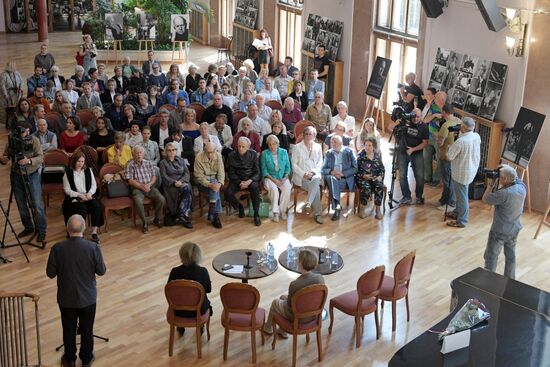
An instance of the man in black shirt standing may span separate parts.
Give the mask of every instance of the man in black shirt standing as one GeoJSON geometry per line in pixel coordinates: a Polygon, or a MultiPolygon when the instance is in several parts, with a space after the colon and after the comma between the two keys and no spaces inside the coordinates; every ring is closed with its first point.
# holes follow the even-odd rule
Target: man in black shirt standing
{"type": "Polygon", "coordinates": [[[402,99],[406,102],[414,106],[415,98],[416,98],[417,105],[416,106],[422,111],[426,103],[426,101],[422,98],[423,92],[419,86],[415,84],[416,74],[412,72],[406,75],[405,80],[407,85],[401,85],[399,92],[402,99]]]}
{"type": "Polygon", "coordinates": [[[401,190],[403,196],[399,203],[402,205],[412,204],[411,193],[408,182],[408,167],[410,162],[416,181],[416,204],[420,205],[424,203],[423,193],[424,185],[424,170],[423,149],[427,146],[429,137],[428,128],[420,119],[421,110],[415,107],[414,111],[416,115],[407,126],[405,131],[404,144],[394,154],[398,154],[398,159],[399,179],[401,190]]]}
{"type": "Polygon", "coordinates": [[[326,53],[325,45],[321,44],[317,46],[317,54],[314,59],[314,68],[318,70],[318,79],[326,79],[328,75],[329,71],[330,61],[326,53]]]}
{"type": "Polygon", "coordinates": [[[95,318],[97,292],[95,275],[105,275],[106,269],[99,245],[94,242],[86,240],[82,237],[86,227],[84,218],[77,214],[69,218],[67,224],[68,239],[54,245],[51,249],[48,260],[46,271],[48,278],[57,277],[57,300],[60,309],[63,332],[64,354],[61,360],[61,365],[65,367],[75,367],[76,355],[76,335],[78,327],[81,335],[81,346],[79,354],[83,367],[90,367],[95,359],[93,351],[93,326],[95,318]]]}

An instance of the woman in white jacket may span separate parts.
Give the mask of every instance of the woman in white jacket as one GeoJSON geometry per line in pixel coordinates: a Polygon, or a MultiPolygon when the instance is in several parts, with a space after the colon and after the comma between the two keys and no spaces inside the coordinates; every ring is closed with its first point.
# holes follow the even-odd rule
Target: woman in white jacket
{"type": "Polygon", "coordinates": [[[321,145],[315,142],[317,132],[314,127],[310,126],[305,128],[302,141],[294,146],[292,157],[292,167],[293,175],[292,180],[295,185],[300,187],[308,193],[308,197],[304,206],[304,211],[308,216],[313,210],[314,220],[321,225],[323,221],[321,214],[322,210],[320,195],[321,172],[323,160],[321,145]]]}

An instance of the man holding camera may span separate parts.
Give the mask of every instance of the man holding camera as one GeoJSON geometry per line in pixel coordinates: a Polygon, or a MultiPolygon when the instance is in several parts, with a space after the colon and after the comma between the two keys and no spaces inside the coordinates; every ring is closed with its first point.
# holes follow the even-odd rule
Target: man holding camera
{"type": "Polygon", "coordinates": [[[446,102],[447,96],[445,92],[440,91],[436,93],[433,101],[426,116],[423,121],[428,124],[429,136],[429,141],[428,146],[423,150],[424,164],[424,179],[427,184],[431,186],[437,186],[440,180],[439,173],[439,147],[436,141],[436,137],[443,119],[442,109],[446,102]],[[434,158],[436,162],[436,170],[433,169],[433,162],[434,158]]]}
{"type": "Polygon", "coordinates": [[[37,137],[30,135],[30,123],[24,123],[22,127],[15,128],[21,130],[11,132],[10,140],[4,151],[2,158],[0,158],[0,163],[5,164],[15,155],[15,159],[11,167],[10,180],[24,230],[18,234],[20,238],[31,234],[36,231],[38,235],[37,241],[44,244],[46,236],[47,224],[43,206],[39,168],[43,162],[43,155],[40,143],[37,137]],[[35,220],[34,224],[29,209],[32,205],[34,208],[35,220]],[[29,190],[28,197],[26,190],[29,190]]]}
{"type": "Polygon", "coordinates": [[[405,77],[406,85],[400,83],[398,86],[400,95],[403,100],[411,105],[416,105],[421,111],[424,107],[427,102],[421,98],[423,94],[422,90],[415,82],[416,78],[416,74],[410,71],[405,77]]]}
{"type": "Polygon", "coordinates": [[[447,210],[452,211],[455,209],[456,201],[454,193],[454,187],[451,178],[451,163],[447,156],[448,147],[454,143],[456,135],[460,129],[460,126],[462,122],[459,118],[453,115],[454,107],[450,104],[445,104],[442,110],[442,114],[445,121],[436,136],[437,143],[439,147],[439,156],[440,166],[439,164],[440,173],[443,184],[443,191],[439,201],[439,210],[447,210]]]}
{"type": "Polygon", "coordinates": [[[520,220],[524,205],[524,201],[526,196],[526,189],[524,184],[517,176],[515,169],[507,165],[502,165],[498,170],[499,177],[498,181],[493,178],[490,185],[489,184],[483,196],[482,200],[486,203],[495,207],[492,226],[490,231],[484,256],[485,263],[484,267],[489,270],[494,272],[496,269],[498,257],[502,247],[504,247],[505,262],[504,275],[515,280],[515,248],[519,232],[522,227],[520,220]],[[499,180],[501,187],[495,191],[499,180]]]}
{"type": "Polygon", "coordinates": [[[478,169],[480,161],[480,146],[481,142],[479,134],[474,132],[475,126],[475,121],[469,117],[465,117],[461,125],[459,138],[447,149],[447,158],[451,163],[451,176],[456,198],[456,207],[454,211],[447,216],[454,220],[447,222],[448,226],[459,228],[464,228],[468,222],[468,186],[474,179],[478,169]]]}
{"type": "Polygon", "coordinates": [[[399,203],[402,205],[408,205],[412,203],[411,193],[408,182],[408,167],[410,162],[416,181],[416,204],[420,205],[424,204],[423,192],[424,188],[424,170],[423,149],[427,146],[429,136],[427,127],[420,119],[420,109],[416,108],[413,111],[415,115],[408,124],[403,127],[398,127],[404,129],[404,144],[393,154],[398,154],[399,179],[401,191],[403,196],[399,203]]]}

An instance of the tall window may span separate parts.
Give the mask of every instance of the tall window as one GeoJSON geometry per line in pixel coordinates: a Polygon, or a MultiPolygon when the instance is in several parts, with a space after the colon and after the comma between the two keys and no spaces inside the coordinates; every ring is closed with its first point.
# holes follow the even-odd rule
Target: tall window
{"type": "Polygon", "coordinates": [[[397,83],[403,82],[406,74],[416,70],[416,61],[421,7],[420,0],[377,0],[377,12],[375,20],[375,25],[373,34],[375,39],[375,56],[379,56],[391,59],[392,61],[385,88],[386,102],[386,110],[390,112],[393,108],[392,102],[398,100],[398,92],[397,83]]]}
{"type": "MultiPolygon", "coordinates": [[[[277,45],[278,49],[278,57],[280,62],[283,63],[286,56],[291,56],[293,59],[293,65],[301,65],[301,54],[302,32],[302,21],[301,8],[287,6],[282,4],[283,0],[280,0],[278,7],[278,17],[279,21],[277,45]]],[[[291,0],[286,0],[285,3],[294,2],[291,0]]]]}
{"type": "Polygon", "coordinates": [[[220,14],[221,20],[221,32],[222,36],[227,37],[232,35],[232,27],[235,11],[236,0],[221,0],[221,10],[220,14]]]}

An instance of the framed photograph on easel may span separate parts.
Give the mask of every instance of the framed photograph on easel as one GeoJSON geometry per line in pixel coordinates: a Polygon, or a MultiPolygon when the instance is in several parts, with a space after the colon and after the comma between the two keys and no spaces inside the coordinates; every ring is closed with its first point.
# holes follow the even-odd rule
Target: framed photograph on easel
{"type": "Polygon", "coordinates": [[[502,157],[503,158],[513,163],[526,169],[532,156],[545,119],[545,115],[539,113],[528,109],[524,107],[521,107],[515,122],[513,129],[509,134],[506,140],[505,146],[502,157]]]}
{"type": "Polygon", "coordinates": [[[388,74],[392,61],[392,60],[384,58],[378,56],[376,59],[369,81],[367,87],[366,94],[376,99],[380,99],[388,74]]]}

